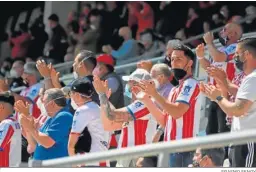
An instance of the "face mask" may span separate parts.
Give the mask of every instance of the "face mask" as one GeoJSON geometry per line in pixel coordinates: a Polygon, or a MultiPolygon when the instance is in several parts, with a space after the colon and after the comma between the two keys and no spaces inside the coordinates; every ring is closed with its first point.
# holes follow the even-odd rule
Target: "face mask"
{"type": "Polygon", "coordinates": [[[235,65],[238,70],[243,71],[243,68],[245,60],[243,61],[241,61],[239,55],[238,55],[234,57],[235,65]]]}
{"type": "Polygon", "coordinates": [[[76,79],[79,77],[77,73],[77,72],[74,71],[73,73],[73,77],[76,79]]]}
{"type": "Polygon", "coordinates": [[[137,99],[141,99],[145,96],[145,92],[140,91],[137,95],[136,93],[136,97],[137,99]]]}
{"type": "Polygon", "coordinates": [[[155,84],[155,88],[158,89],[160,88],[160,84],[158,80],[155,79],[153,80],[155,84]]]}
{"type": "Polygon", "coordinates": [[[74,110],[78,109],[78,106],[72,98],[71,100],[71,105],[74,110]]]}
{"type": "Polygon", "coordinates": [[[15,78],[19,78],[19,76],[17,72],[18,71],[16,71],[13,69],[11,69],[10,74],[11,77],[15,78]]]}
{"type": "Polygon", "coordinates": [[[128,84],[126,84],[125,88],[124,95],[131,99],[132,99],[132,94],[130,90],[130,88],[128,84]]]}
{"type": "Polygon", "coordinates": [[[187,73],[188,72],[183,69],[172,69],[172,71],[176,80],[182,80],[186,75],[187,73]]]}

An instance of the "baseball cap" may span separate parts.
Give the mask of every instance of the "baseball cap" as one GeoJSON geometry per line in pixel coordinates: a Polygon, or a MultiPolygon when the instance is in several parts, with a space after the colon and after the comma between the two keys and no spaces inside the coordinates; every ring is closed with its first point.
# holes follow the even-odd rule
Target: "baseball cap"
{"type": "Polygon", "coordinates": [[[77,79],[72,83],[71,88],[70,90],[74,92],[76,92],[82,94],[86,96],[92,96],[92,95],[94,92],[94,88],[92,83],[90,82],[92,81],[80,79],[77,79]]]}
{"type": "Polygon", "coordinates": [[[4,93],[1,93],[0,96],[0,102],[3,102],[8,103],[13,106],[14,106],[15,101],[14,96],[10,96],[4,93]]]}
{"type": "Polygon", "coordinates": [[[107,54],[101,54],[103,55],[99,55],[97,58],[97,63],[103,63],[107,65],[109,65],[113,67],[114,67],[115,63],[115,62],[112,56],[107,54]]]}
{"type": "Polygon", "coordinates": [[[123,76],[122,79],[125,81],[136,80],[134,81],[141,80],[151,80],[152,78],[150,75],[150,73],[144,69],[141,69],[139,68],[135,70],[131,75],[127,76],[123,76]]]}

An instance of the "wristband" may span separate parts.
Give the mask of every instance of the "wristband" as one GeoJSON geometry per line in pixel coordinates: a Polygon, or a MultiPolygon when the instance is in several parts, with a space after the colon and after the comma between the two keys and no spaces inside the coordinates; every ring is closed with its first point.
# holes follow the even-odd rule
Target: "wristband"
{"type": "Polygon", "coordinates": [[[217,102],[219,102],[224,98],[221,96],[217,96],[216,99],[217,102]]]}
{"type": "Polygon", "coordinates": [[[202,60],[200,59],[204,59],[204,57],[201,57],[197,56],[197,59],[202,60]]]}
{"type": "Polygon", "coordinates": [[[48,77],[44,78],[44,80],[50,80],[51,78],[52,77],[48,77]]]}

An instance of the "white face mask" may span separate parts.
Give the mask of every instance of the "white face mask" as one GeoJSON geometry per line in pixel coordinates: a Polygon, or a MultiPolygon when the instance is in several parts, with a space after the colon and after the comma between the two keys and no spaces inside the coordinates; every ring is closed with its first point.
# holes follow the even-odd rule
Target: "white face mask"
{"type": "Polygon", "coordinates": [[[140,91],[137,95],[136,93],[136,98],[138,99],[142,99],[144,97],[145,93],[145,92],[140,91]]]}
{"type": "Polygon", "coordinates": [[[74,78],[77,79],[79,77],[77,73],[77,72],[74,71],[73,74],[74,78]]]}
{"type": "Polygon", "coordinates": [[[17,72],[18,71],[16,71],[13,69],[11,69],[10,74],[10,76],[15,78],[19,78],[19,76],[17,72]]]}
{"type": "Polygon", "coordinates": [[[74,110],[78,109],[78,106],[72,98],[71,99],[71,105],[74,110]]]}
{"type": "Polygon", "coordinates": [[[160,88],[160,84],[158,80],[155,79],[153,80],[155,84],[155,88],[158,89],[160,88]]]}
{"type": "Polygon", "coordinates": [[[45,107],[42,103],[41,99],[40,97],[37,101],[37,103],[36,103],[38,108],[40,109],[42,115],[47,116],[48,116],[48,114],[45,107]]]}

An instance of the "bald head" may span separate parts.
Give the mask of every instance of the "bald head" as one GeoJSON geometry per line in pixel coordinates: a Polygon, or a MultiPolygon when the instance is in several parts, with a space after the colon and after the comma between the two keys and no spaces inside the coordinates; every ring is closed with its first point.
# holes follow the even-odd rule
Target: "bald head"
{"type": "Polygon", "coordinates": [[[130,28],[128,27],[123,27],[119,29],[119,35],[125,39],[126,40],[131,39],[132,38],[132,34],[130,28]]]}
{"type": "Polygon", "coordinates": [[[243,34],[243,30],[241,25],[236,23],[228,23],[225,27],[226,31],[231,33],[233,35],[231,35],[235,41],[235,42],[240,39],[241,39],[241,38],[243,34]]]}

